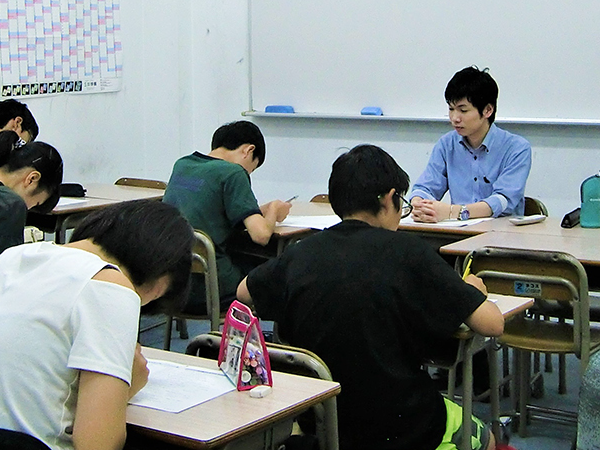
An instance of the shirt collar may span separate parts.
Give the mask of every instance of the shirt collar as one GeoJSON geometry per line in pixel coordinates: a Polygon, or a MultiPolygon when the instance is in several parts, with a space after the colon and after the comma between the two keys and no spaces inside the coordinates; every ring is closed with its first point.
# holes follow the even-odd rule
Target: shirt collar
{"type": "Polygon", "coordinates": [[[465,137],[460,136],[460,140],[459,141],[467,151],[471,152],[475,150],[475,151],[480,149],[485,150],[489,149],[493,142],[498,132],[496,125],[492,123],[482,143],[478,149],[474,149],[470,146],[465,137]]]}

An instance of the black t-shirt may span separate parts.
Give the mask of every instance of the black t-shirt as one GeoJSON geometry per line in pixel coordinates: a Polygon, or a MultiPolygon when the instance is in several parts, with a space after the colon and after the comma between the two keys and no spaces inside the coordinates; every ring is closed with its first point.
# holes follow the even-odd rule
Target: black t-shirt
{"type": "Polygon", "coordinates": [[[486,298],[482,293],[462,281],[458,274],[423,241],[405,233],[376,228],[359,221],[346,221],[305,239],[290,247],[278,258],[268,262],[249,273],[248,288],[260,317],[278,321],[281,336],[291,344],[313,351],[323,359],[331,370],[333,379],[341,383],[342,391],[337,398],[341,448],[398,449],[435,449],[441,441],[446,425],[446,413],[442,397],[421,365],[428,357],[456,348],[450,344],[451,336],[486,298]]]}

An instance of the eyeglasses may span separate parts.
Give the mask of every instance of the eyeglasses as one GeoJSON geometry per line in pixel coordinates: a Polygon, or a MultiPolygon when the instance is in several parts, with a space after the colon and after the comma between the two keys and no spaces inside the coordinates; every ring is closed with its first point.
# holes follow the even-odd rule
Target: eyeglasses
{"type": "Polygon", "coordinates": [[[413,209],[413,205],[404,198],[404,197],[399,194],[397,194],[403,203],[401,215],[401,219],[407,217],[412,213],[413,209]]]}
{"type": "MultiPolygon", "coordinates": [[[[409,202],[401,195],[400,195],[398,191],[395,191],[393,195],[398,196],[400,200],[401,200],[403,205],[401,209],[401,219],[406,217],[410,215],[412,213],[413,209],[413,205],[409,202]]],[[[384,196],[380,194],[378,197],[380,199],[384,196]]]]}

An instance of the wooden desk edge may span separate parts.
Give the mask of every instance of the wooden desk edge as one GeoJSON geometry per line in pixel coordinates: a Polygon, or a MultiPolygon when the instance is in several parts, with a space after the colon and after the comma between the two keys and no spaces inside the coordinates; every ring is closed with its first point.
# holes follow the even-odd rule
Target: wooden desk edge
{"type": "MultiPolygon", "coordinates": [[[[309,408],[313,406],[338,395],[341,391],[341,385],[337,382],[328,381],[331,385],[319,393],[312,396],[299,405],[294,405],[282,411],[276,411],[257,424],[237,428],[226,434],[221,435],[209,440],[200,441],[188,436],[170,433],[135,423],[127,423],[128,429],[133,430],[138,433],[158,440],[184,446],[188,448],[207,449],[218,447],[245,435],[250,435],[270,427],[274,424],[288,418],[292,419],[309,408]]],[[[165,351],[147,347],[143,347],[143,353],[147,358],[158,359],[184,364],[193,363],[195,356],[188,355],[165,351]]],[[[129,405],[128,407],[141,408],[143,407],[129,405]]],[[[296,376],[292,374],[285,375],[296,376]]]]}

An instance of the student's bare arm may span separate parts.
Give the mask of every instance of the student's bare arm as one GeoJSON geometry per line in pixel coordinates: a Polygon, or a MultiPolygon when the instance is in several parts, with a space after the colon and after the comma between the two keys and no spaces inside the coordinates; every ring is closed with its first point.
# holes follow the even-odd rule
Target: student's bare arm
{"type": "Polygon", "coordinates": [[[285,219],[291,207],[291,203],[276,200],[261,206],[262,215],[256,214],[248,217],[244,220],[244,224],[252,240],[259,245],[265,245],[269,242],[277,221],[281,221],[285,219]]]}
{"type": "Polygon", "coordinates": [[[129,396],[129,386],[122,380],[108,375],[87,371],[81,371],[73,432],[74,450],[117,450],[122,449],[126,436],[126,409],[129,396]]]}
{"type": "Polygon", "coordinates": [[[252,298],[249,292],[247,285],[247,277],[245,277],[240,283],[238,286],[237,291],[237,299],[242,302],[251,307],[253,305],[252,298]]]}

